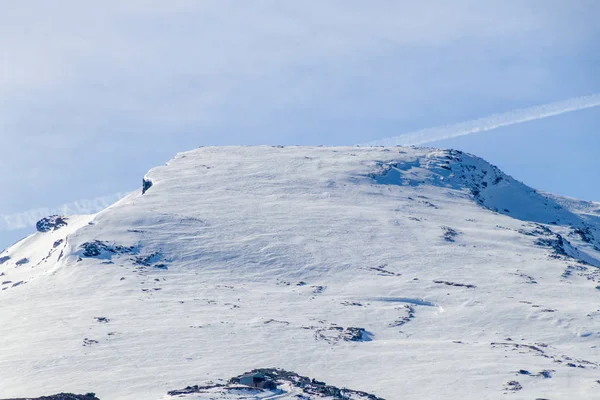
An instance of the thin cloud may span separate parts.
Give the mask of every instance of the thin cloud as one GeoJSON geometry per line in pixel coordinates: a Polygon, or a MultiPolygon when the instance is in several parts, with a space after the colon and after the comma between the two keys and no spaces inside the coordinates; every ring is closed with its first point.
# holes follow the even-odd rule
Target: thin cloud
{"type": "Polygon", "coordinates": [[[441,140],[478,133],[484,132],[507,126],[550,117],[576,111],[600,106],[600,94],[578,97],[563,101],[514,110],[505,113],[492,115],[488,117],[447,125],[425,129],[393,137],[373,141],[363,144],[363,146],[419,145],[441,140]]]}
{"type": "Polygon", "coordinates": [[[121,199],[128,195],[128,193],[116,193],[111,195],[103,196],[91,199],[82,199],[53,208],[39,208],[12,214],[0,215],[0,231],[7,231],[16,230],[33,227],[37,221],[46,216],[53,215],[66,215],[89,214],[94,214],[101,211],[121,199]]]}

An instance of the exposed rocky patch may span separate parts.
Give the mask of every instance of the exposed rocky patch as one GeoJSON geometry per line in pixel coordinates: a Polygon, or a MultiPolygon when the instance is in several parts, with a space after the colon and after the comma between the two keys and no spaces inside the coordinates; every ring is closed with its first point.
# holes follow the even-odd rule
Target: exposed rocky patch
{"type": "Polygon", "coordinates": [[[269,320],[264,321],[264,324],[269,324],[274,323],[286,325],[290,325],[291,324],[287,321],[277,320],[273,319],[269,319],[269,320]]]}
{"type": "Polygon", "coordinates": [[[311,326],[307,327],[303,327],[303,329],[315,330],[314,336],[316,341],[322,340],[332,344],[338,343],[339,341],[353,342],[367,341],[371,340],[368,332],[364,328],[356,327],[349,327],[345,328],[334,324],[327,327],[317,327],[311,326]]]}
{"type": "Polygon", "coordinates": [[[544,226],[539,224],[535,224],[532,229],[526,230],[528,229],[520,229],[518,232],[524,235],[529,236],[549,236],[553,234],[553,232],[548,228],[544,226]]]}
{"type": "Polygon", "coordinates": [[[0,257],[0,265],[1,265],[10,260],[12,258],[9,256],[2,256],[4,257],[0,257]]]}
{"type": "Polygon", "coordinates": [[[137,246],[130,246],[112,245],[107,242],[96,240],[95,241],[83,243],[80,247],[83,251],[82,256],[85,257],[98,257],[103,255],[118,254],[134,254],[138,252],[137,246]]]}
{"type": "Polygon", "coordinates": [[[17,266],[19,266],[24,265],[29,263],[29,259],[27,258],[23,258],[19,260],[14,264],[17,266]]]}
{"type": "Polygon", "coordinates": [[[564,248],[566,243],[564,238],[560,234],[555,234],[554,237],[548,238],[540,238],[535,241],[535,245],[544,247],[548,247],[552,249],[554,253],[550,256],[554,258],[568,257],[569,255],[564,248]]]}
{"type": "Polygon", "coordinates": [[[524,375],[534,377],[541,377],[545,379],[549,379],[552,378],[552,373],[556,371],[550,370],[544,370],[538,373],[533,373],[527,370],[523,369],[522,369],[518,371],[517,372],[518,375],[524,375]]]}
{"type": "Polygon", "coordinates": [[[561,276],[563,278],[570,278],[574,275],[572,274],[577,274],[581,276],[584,275],[583,273],[589,270],[589,268],[585,266],[579,265],[569,265],[565,270],[561,276]]]}
{"type": "Polygon", "coordinates": [[[577,235],[581,238],[582,241],[592,244],[594,241],[594,236],[589,227],[578,227],[573,229],[573,233],[577,235]]]}
{"type": "Polygon", "coordinates": [[[260,395],[260,398],[267,398],[272,393],[273,395],[294,394],[300,399],[357,400],[384,400],[384,399],[363,391],[335,387],[319,381],[292,372],[274,368],[256,369],[236,377],[231,378],[226,384],[210,382],[203,386],[196,385],[168,392],[168,396],[176,396],[185,398],[186,395],[206,395],[206,399],[222,398],[237,399],[249,398],[249,394],[260,395]]]}
{"type": "Polygon", "coordinates": [[[159,251],[151,254],[143,256],[136,256],[133,261],[135,265],[143,267],[152,267],[160,269],[168,269],[167,265],[163,263],[158,263],[164,259],[163,255],[159,251]]]}
{"type": "Polygon", "coordinates": [[[397,307],[396,309],[403,312],[405,314],[404,315],[389,325],[391,327],[399,327],[404,325],[409,322],[413,319],[415,318],[415,310],[414,306],[408,304],[401,307],[397,307]]]}
{"type": "Polygon", "coordinates": [[[319,294],[323,293],[323,291],[327,288],[324,286],[317,285],[315,286],[311,286],[311,287],[313,290],[313,294],[319,294]]]}
{"type": "Polygon", "coordinates": [[[538,283],[536,279],[530,275],[523,273],[520,272],[513,274],[524,279],[526,284],[536,284],[538,283]]]}
{"type": "Polygon", "coordinates": [[[504,387],[506,391],[510,392],[514,392],[521,391],[523,388],[521,384],[517,381],[510,381],[506,383],[505,383],[504,387]]]}
{"type": "Polygon", "coordinates": [[[359,302],[349,301],[343,301],[341,304],[341,305],[346,306],[352,306],[359,307],[363,307],[363,304],[359,302]]]}
{"type": "Polygon", "coordinates": [[[445,241],[450,242],[455,242],[457,237],[459,236],[459,232],[452,228],[445,226],[441,228],[444,232],[443,237],[445,241]]]}
{"type": "Polygon", "coordinates": [[[378,275],[387,276],[400,276],[403,274],[395,273],[384,268],[388,266],[385,264],[377,267],[369,267],[368,270],[374,271],[378,273],[378,275]]]}
{"type": "Polygon", "coordinates": [[[577,359],[566,355],[556,354],[551,354],[552,348],[546,344],[542,343],[537,343],[533,345],[504,342],[499,342],[497,343],[491,343],[492,348],[504,348],[508,350],[515,351],[524,354],[528,353],[549,359],[556,363],[572,368],[582,368],[580,369],[591,368],[596,369],[600,367],[600,364],[595,362],[581,359],[577,359]]]}
{"type": "MultiPolygon", "coordinates": [[[[533,229],[527,230],[523,229],[519,230],[519,233],[537,238],[534,243],[537,246],[550,248],[552,252],[550,255],[551,258],[563,260],[576,260],[582,264],[599,266],[598,261],[582,253],[575,246],[559,233],[555,233],[550,229],[540,224],[536,224],[533,229]]],[[[586,228],[580,228],[579,231],[586,232],[586,228]]]]}
{"type": "Polygon", "coordinates": [[[67,393],[61,393],[56,395],[37,397],[39,398],[19,398],[3,399],[6,400],[101,400],[96,397],[95,393],[89,393],[82,395],[67,393]]]}
{"type": "Polygon", "coordinates": [[[424,157],[414,160],[399,162],[378,163],[378,170],[370,176],[379,184],[410,186],[432,185],[441,187],[467,190],[478,204],[492,211],[525,221],[549,224],[579,226],[584,226],[582,219],[564,208],[554,200],[530,188],[506,174],[496,167],[475,156],[456,150],[434,150],[424,157]],[[423,174],[422,170],[427,170],[428,174],[423,174]]]}
{"type": "Polygon", "coordinates": [[[68,225],[67,222],[68,218],[63,216],[53,215],[41,219],[41,220],[36,223],[36,228],[38,232],[45,233],[51,231],[55,231],[63,227],[68,225]]]}
{"type": "Polygon", "coordinates": [[[99,341],[87,338],[84,338],[82,346],[83,345],[85,347],[89,347],[99,343],[99,341]]]}

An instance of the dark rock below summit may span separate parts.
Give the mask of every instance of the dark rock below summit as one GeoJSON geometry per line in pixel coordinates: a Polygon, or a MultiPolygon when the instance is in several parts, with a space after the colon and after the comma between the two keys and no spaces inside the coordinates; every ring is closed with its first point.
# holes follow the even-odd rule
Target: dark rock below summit
{"type": "MultiPolygon", "coordinates": [[[[223,395],[232,390],[238,390],[242,387],[247,387],[257,391],[267,392],[276,388],[281,389],[286,386],[290,386],[303,392],[297,398],[308,399],[329,398],[339,400],[353,399],[358,400],[384,400],[384,399],[366,392],[331,386],[323,382],[303,376],[293,372],[275,368],[268,368],[264,369],[256,369],[236,377],[231,378],[227,384],[211,384],[203,386],[194,385],[186,387],[185,389],[170,391],[167,395],[174,396],[183,396],[196,393],[207,393],[223,395]],[[252,386],[247,386],[243,383],[248,376],[255,376],[260,378],[260,385],[252,386]],[[214,389],[221,392],[222,393],[215,393],[214,389]]],[[[240,395],[238,398],[242,399],[247,397],[240,395]]],[[[279,396],[283,393],[276,392],[279,396]]],[[[286,391],[289,389],[282,389],[286,391]]]]}
{"type": "Polygon", "coordinates": [[[20,398],[4,399],[7,400],[99,400],[95,395],[95,393],[89,393],[84,395],[80,395],[68,393],[62,393],[54,395],[48,396],[44,396],[37,398],[20,398]]]}
{"type": "Polygon", "coordinates": [[[47,217],[43,218],[36,223],[36,227],[37,231],[43,233],[59,229],[67,225],[67,218],[63,216],[54,215],[47,217]]]}

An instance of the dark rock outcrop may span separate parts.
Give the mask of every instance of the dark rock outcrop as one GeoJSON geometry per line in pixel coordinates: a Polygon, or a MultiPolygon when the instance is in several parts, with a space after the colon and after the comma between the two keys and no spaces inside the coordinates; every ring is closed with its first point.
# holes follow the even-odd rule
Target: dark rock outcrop
{"type": "MultiPolygon", "coordinates": [[[[289,385],[302,391],[303,395],[298,395],[298,398],[310,399],[327,398],[339,400],[355,399],[356,400],[385,400],[367,392],[335,387],[328,385],[324,382],[319,381],[286,370],[274,368],[264,368],[262,369],[256,369],[236,377],[231,378],[227,384],[213,384],[202,386],[195,385],[186,387],[185,389],[174,390],[167,393],[171,396],[178,396],[197,393],[207,393],[208,390],[212,394],[216,391],[223,393],[233,390],[239,391],[240,388],[246,387],[250,390],[256,390],[262,392],[289,385]],[[251,386],[245,386],[243,383],[245,377],[254,375],[260,376],[262,381],[268,383],[261,388],[251,386]]],[[[245,397],[239,396],[240,399],[245,397]]]]}
{"type": "Polygon", "coordinates": [[[37,231],[43,233],[57,230],[63,227],[68,225],[67,222],[67,218],[63,216],[53,215],[41,219],[41,220],[36,223],[36,227],[37,231]]]}
{"type": "Polygon", "coordinates": [[[152,187],[153,183],[150,179],[146,178],[143,179],[142,191],[142,195],[144,194],[152,187]]]}
{"type": "Polygon", "coordinates": [[[136,252],[136,247],[132,246],[112,245],[107,242],[96,240],[96,241],[83,243],[80,247],[83,251],[82,255],[85,257],[96,257],[100,256],[104,253],[109,254],[131,254],[136,252]]]}
{"type": "Polygon", "coordinates": [[[7,400],[101,400],[96,397],[95,393],[88,393],[84,395],[80,395],[68,393],[62,393],[54,395],[48,396],[44,396],[37,398],[20,398],[4,399],[7,400]]]}
{"type": "Polygon", "coordinates": [[[448,227],[442,227],[444,233],[443,237],[445,241],[450,242],[454,242],[456,241],[456,237],[459,236],[459,231],[458,233],[455,229],[448,227]]]}

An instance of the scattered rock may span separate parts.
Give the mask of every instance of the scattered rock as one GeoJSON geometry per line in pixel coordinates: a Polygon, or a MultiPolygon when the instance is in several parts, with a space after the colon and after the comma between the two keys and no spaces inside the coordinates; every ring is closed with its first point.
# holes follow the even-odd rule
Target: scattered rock
{"type": "Polygon", "coordinates": [[[364,341],[370,341],[370,334],[364,328],[354,327],[349,327],[345,328],[333,324],[325,328],[320,328],[310,327],[310,329],[315,329],[315,339],[327,341],[329,343],[333,344],[342,341],[351,341],[355,342],[364,341]]]}
{"type": "Polygon", "coordinates": [[[83,342],[83,346],[86,347],[88,347],[100,343],[96,340],[91,339],[87,338],[84,338],[83,342]]]}
{"type": "Polygon", "coordinates": [[[290,323],[288,321],[284,321],[272,319],[271,319],[264,321],[264,324],[278,323],[280,324],[289,325],[290,323]]]}
{"type": "MultiPolygon", "coordinates": [[[[529,284],[535,284],[539,283],[535,280],[535,278],[531,276],[524,273],[518,272],[516,273],[511,273],[511,275],[515,275],[520,277],[526,280],[525,284],[526,283],[529,284]]],[[[530,302],[520,301],[520,303],[531,304],[533,304],[530,302]]]]}
{"type": "Polygon", "coordinates": [[[565,270],[561,276],[563,278],[570,278],[575,273],[580,276],[585,274],[580,274],[588,271],[588,268],[584,266],[580,265],[569,265],[565,270]]]}
{"type": "Polygon", "coordinates": [[[405,315],[397,320],[390,324],[390,327],[399,327],[404,325],[409,322],[413,319],[415,318],[415,308],[411,305],[408,305],[408,304],[401,307],[396,308],[405,312],[405,315]]]}
{"type": "Polygon", "coordinates": [[[138,265],[147,266],[151,266],[155,263],[163,259],[162,253],[156,252],[145,256],[141,256],[135,257],[134,263],[138,265]]]}
{"type": "Polygon", "coordinates": [[[383,276],[401,276],[401,274],[390,271],[385,269],[386,266],[387,268],[387,264],[386,264],[375,267],[369,267],[368,270],[374,271],[383,276]]]}
{"type": "Polygon", "coordinates": [[[27,258],[23,258],[19,260],[14,264],[18,266],[24,265],[28,263],[29,263],[29,259],[27,258]]]}
{"type": "Polygon", "coordinates": [[[519,391],[523,389],[522,385],[519,382],[515,381],[510,381],[505,384],[505,390],[513,392],[519,391]]]}
{"type": "Polygon", "coordinates": [[[311,286],[312,289],[314,294],[319,294],[323,293],[323,291],[327,288],[324,286],[311,286]]]}
{"type": "Polygon", "coordinates": [[[363,305],[362,303],[358,302],[343,301],[345,302],[340,303],[345,306],[355,306],[362,307],[363,305]]]}
{"type": "Polygon", "coordinates": [[[450,242],[454,242],[456,241],[456,237],[460,234],[457,231],[449,227],[442,227],[443,231],[444,229],[444,233],[443,237],[445,241],[450,242]]]}
{"type": "Polygon", "coordinates": [[[2,256],[4,257],[0,257],[0,265],[1,265],[10,260],[12,258],[9,256],[2,256]]]}
{"type": "MultiPolygon", "coordinates": [[[[537,343],[534,345],[500,342],[492,342],[491,344],[492,348],[501,347],[522,353],[527,352],[537,356],[552,360],[553,362],[573,368],[592,368],[596,369],[600,368],[600,364],[588,360],[578,359],[562,354],[549,354],[550,346],[544,343],[537,343]]],[[[543,371],[539,374],[549,374],[553,371],[543,371]]]]}
{"type": "Polygon", "coordinates": [[[432,281],[437,284],[442,284],[450,286],[461,287],[472,288],[476,288],[476,286],[471,284],[464,284],[451,282],[447,281],[436,280],[432,281]]]}

